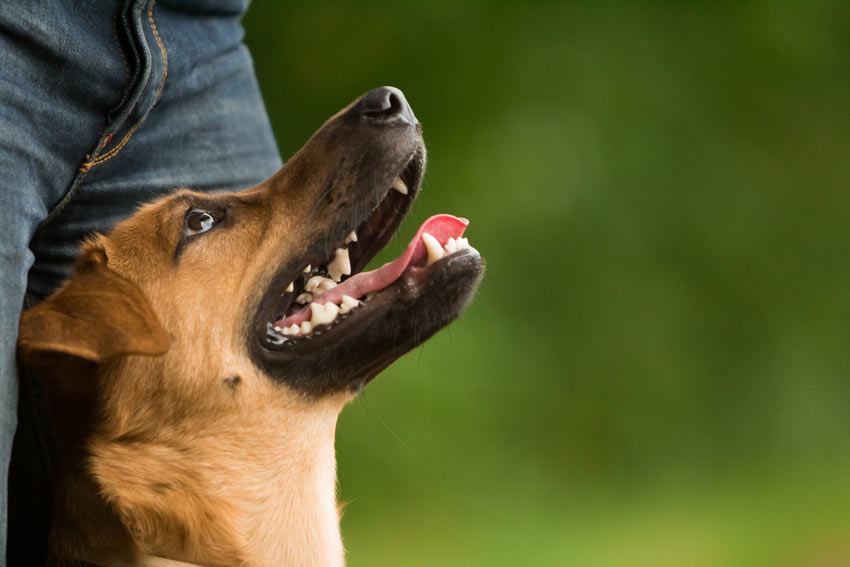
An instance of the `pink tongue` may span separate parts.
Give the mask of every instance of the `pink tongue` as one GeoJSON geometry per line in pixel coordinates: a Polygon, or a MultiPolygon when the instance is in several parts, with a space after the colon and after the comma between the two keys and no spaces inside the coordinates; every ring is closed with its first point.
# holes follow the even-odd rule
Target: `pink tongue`
{"type": "MultiPolygon", "coordinates": [[[[359,299],[370,293],[383,289],[400,277],[409,265],[424,265],[427,259],[427,252],[421,236],[426,232],[434,237],[444,247],[449,238],[460,238],[469,224],[469,220],[446,214],[440,214],[431,217],[425,221],[400,257],[372,271],[359,273],[349,278],[341,284],[314,298],[313,302],[323,305],[329,302],[339,304],[343,295],[359,299]]],[[[310,319],[311,308],[307,306],[273,325],[282,328],[310,319]]]]}

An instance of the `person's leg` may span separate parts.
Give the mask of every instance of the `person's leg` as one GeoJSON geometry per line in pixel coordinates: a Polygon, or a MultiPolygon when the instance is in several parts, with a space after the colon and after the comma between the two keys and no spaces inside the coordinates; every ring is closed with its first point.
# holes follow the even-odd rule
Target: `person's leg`
{"type": "MultiPolygon", "coordinates": [[[[7,523],[7,473],[17,421],[18,385],[15,363],[15,349],[18,325],[18,318],[24,299],[27,271],[32,262],[32,255],[27,246],[32,230],[46,209],[32,197],[31,193],[7,193],[4,187],[0,204],[0,223],[4,233],[0,241],[0,461],[0,535],[0,565],[4,564],[7,523]]],[[[0,171],[16,173],[15,169],[7,169],[0,157],[0,171]]]]}
{"type": "MultiPolygon", "coordinates": [[[[70,186],[80,162],[96,143],[105,116],[121,93],[124,81],[123,64],[118,56],[111,62],[95,63],[103,59],[100,55],[115,49],[112,21],[115,8],[112,2],[92,2],[68,8],[63,2],[39,3],[2,2],[0,6],[0,172],[0,225],[3,231],[0,241],[0,565],[5,564],[7,535],[7,473],[17,419],[18,381],[15,363],[15,349],[19,316],[24,302],[27,273],[35,258],[28,246],[35,229],[70,186]],[[70,30],[85,30],[75,34],[70,30]]],[[[41,486],[41,493],[50,492],[50,487],[41,486]]]]}
{"type": "Polygon", "coordinates": [[[86,176],[74,189],[69,199],[36,234],[31,246],[37,258],[29,276],[29,297],[37,302],[51,292],[57,280],[66,276],[79,242],[85,235],[108,229],[142,203],[182,186],[200,190],[236,190],[250,187],[266,179],[282,165],[255,78],[250,54],[242,43],[243,32],[237,11],[214,15],[206,12],[203,17],[186,9],[177,12],[159,4],[147,4],[140,15],[143,26],[134,40],[148,46],[148,75],[136,98],[127,100],[126,118],[106,126],[107,143],[82,166],[86,176]]]}
{"type": "MultiPolygon", "coordinates": [[[[30,246],[35,258],[28,280],[28,297],[33,304],[47,296],[68,273],[80,240],[90,233],[107,230],[143,202],[183,185],[203,190],[247,188],[269,177],[281,163],[255,79],[250,56],[241,41],[242,33],[238,10],[212,9],[195,1],[196,12],[173,10],[164,5],[130,0],[119,10],[113,39],[109,14],[111,51],[119,66],[121,87],[97,125],[86,124],[83,138],[92,140],[84,151],[77,151],[70,180],[63,178],[63,192],[38,214],[47,216],[33,236],[30,246]]],[[[12,497],[22,502],[18,509],[32,505],[32,498],[49,475],[50,462],[34,462],[48,450],[41,401],[24,397],[20,407],[23,414],[13,459],[18,484],[12,488],[12,497]]],[[[13,313],[15,329],[8,328],[12,345],[2,360],[13,360],[15,331],[21,301],[16,307],[2,313],[4,330],[13,313]]],[[[37,399],[39,386],[36,376],[22,390],[37,399]]],[[[10,273],[23,273],[27,267],[16,265],[10,273]]],[[[0,384],[14,383],[5,375],[0,375],[0,384]]],[[[49,128],[39,136],[55,132],[49,128]]]]}

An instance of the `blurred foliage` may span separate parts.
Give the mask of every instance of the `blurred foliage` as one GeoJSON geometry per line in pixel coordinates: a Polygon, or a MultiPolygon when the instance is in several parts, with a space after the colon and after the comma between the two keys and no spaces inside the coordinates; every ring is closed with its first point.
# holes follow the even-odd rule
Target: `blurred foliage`
{"type": "Polygon", "coordinates": [[[283,156],[290,156],[326,118],[363,92],[386,83],[403,89],[423,125],[430,159],[423,192],[397,240],[378,260],[394,257],[428,215],[446,211],[471,218],[468,236],[489,263],[480,293],[461,320],[388,370],[341,416],[337,445],[342,500],[349,501],[342,525],[351,566],[425,565],[850,565],[850,41],[850,5],[844,2],[562,3],[553,2],[277,3],[257,0],[245,20],[247,37],[283,156]]]}

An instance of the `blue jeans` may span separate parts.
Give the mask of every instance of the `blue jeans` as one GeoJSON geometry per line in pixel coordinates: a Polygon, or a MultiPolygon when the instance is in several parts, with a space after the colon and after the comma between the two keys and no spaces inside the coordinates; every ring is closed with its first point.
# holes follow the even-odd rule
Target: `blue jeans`
{"type": "Polygon", "coordinates": [[[140,204],[182,185],[202,190],[247,188],[261,182],[282,165],[259,91],[239,19],[248,0],[88,0],[81,2],[46,0],[39,2],[0,2],[0,255],[0,566],[5,556],[8,505],[9,565],[31,565],[43,550],[56,452],[38,377],[23,372],[19,381],[15,363],[17,327],[22,307],[42,300],[67,276],[81,239],[95,232],[106,231],[140,204]],[[7,466],[12,460],[7,503],[7,466]]]}

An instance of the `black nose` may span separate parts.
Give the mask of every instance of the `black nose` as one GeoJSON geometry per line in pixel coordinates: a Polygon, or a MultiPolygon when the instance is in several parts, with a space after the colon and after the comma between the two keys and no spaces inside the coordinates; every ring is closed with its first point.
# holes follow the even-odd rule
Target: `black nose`
{"type": "Polygon", "coordinates": [[[373,120],[387,122],[399,120],[415,126],[418,122],[402,91],[393,87],[385,86],[374,89],[365,95],[360,102],[362,115],[373,120]]]}

